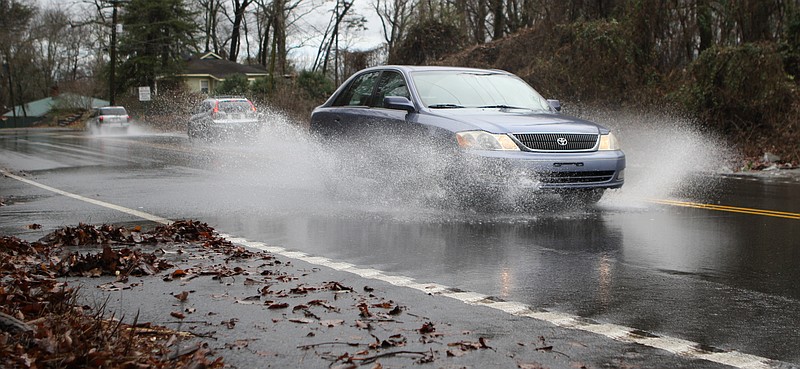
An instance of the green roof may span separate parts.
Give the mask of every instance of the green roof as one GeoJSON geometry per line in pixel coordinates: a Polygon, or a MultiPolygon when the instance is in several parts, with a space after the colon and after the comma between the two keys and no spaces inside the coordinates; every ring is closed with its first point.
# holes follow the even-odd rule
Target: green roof
{"type": "Polygon", "coordinates": [[[32,117],[41,117],[47,114],[54,108],[60,107],[63,108],[80,108],[89,109],[98,107],[111,105],[108,101],[100,99],[68,93],[63,93],[56,97],[49,97],[24,104],[24,112],[23,105],[18,105],[14,107],[14,111],[10,111],[4,114],[4,116],[13,117],[16,110],[16,117],[21,117],[25,116],[32,117]]]}

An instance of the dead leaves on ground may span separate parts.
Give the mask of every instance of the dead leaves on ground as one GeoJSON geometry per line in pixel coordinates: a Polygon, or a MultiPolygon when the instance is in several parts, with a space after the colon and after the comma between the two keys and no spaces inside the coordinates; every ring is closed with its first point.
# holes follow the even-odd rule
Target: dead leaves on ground
{"type": "MultiPolygon", "coordinates": [[[[206,224],[183,220],[172,225],[159,227],[153,232],[146,233],[137,228],[130,230],[121,227],[80,225],[76,227],[65,227],[53,232],[37,242],[31,243],[12,237],[0,237],[0,310],[1,322],[17,322],[17,328],[0,323],[0,367],[48,367],[55,362],[60,367],[78,367],[221,368],[224,364],[221,358],[210,360],[211,352],[203,346],[179,347],[175,338],[183,333],[161,328],[126,325],[104,315],[104,311],[97,311],[76,305],[78,291],[57,278],[65,276],[89,276],[110,275],[117,276],[118,282],[108,284],[107,288],[125,289],[128,275],[152,275],[172,266],[154,254],[128,248],[139,244],[184,241],[202,242],[207,247],[218,247],[223,243],[206,224]],[[74,246],[100,247],[100,253],[71,251],[74,246]]],[[[183,312],[171,312],[172,316],[183,320],[183,312]]],[[[188,295],[182,293],[176,297],[185,299],[188,295]]]]}
{"type": "MultiPolygon", "coordinates": [[[[332,361],[330,366],[343,368],[375,364],[371,367],[381,369],[380,358],[407,357],[417,363],[430,363],[442,358],[460,357],[476,351],[493,349],[482,336],[476,342],[465,340],[448,342],[447,326],[441,329],[431,321],[423,320],[414,329],[398,319],[425,319],[406,312],[406,308],[395,302],[376,297],[375,288],[364,286],[361,292],[340,282],[330,281],[317,284],[300,283],[298,278],[281,269],[289,265],[264,252],[255,252],[222,239],[206,224],[193,221],[181,221],[146,233],[138,227],[129,230],[123,227],[79,225],[60,229],[32,244],[8,237],[0,238],[0,300],[5,302],[0,311],[27,329],[12,329],[0,324],[0,366],[35,367],[36,363],[57,361],[66,364],[79,361],[105,367],[195,367],[218,368],[223,366],[222,358],[210,361],[211,352],[202,346],[189,350],[169,347],[182,332],[171,332],[164,328],[132,327],[106,319],[101,312],[84,311],[75,305],[76,292],[57,278],[64,276],[95,277],[103,275],[116,276],[116,281],[100,286],[105,291],[125,290],[137,284],[128,282],[128,276],[148,276],[160,274],[163,281],[184,285],[195,278],[206,277],[228,284],[239,283],[256,290],[252,296],[235,298],[226,295],[211,298],[227,298],[236,303],[257,306],[282,318],[271,318],[273,324],[287,322],[309,328],[308,338],[316,337],[315,330],[357,329],[372,337],[363,342],[339,342],[333,347],[327,343],[301,345],[299,349],[312,350],[320,357],[332,361]],[[225,263],[176,268],[164,258],[167,249],[181,255],[190,247],[224,256],[225,263]],[[229,261],[249,260],[262,263],[254,270],[230,265],[229,261]],[[143,252],[139,246],[149,246],[157,251],[143,252]],[[416,352],[407,348],[420,345],[425,349],[416,352]],[[335,349],[343,345],[354,351],[335,349]],[[447,348],[442,352],[436,349],[443,346],[447,348]]],[[[165,309],[165,314],[182,322],[196,309],[184,306],[191,298],[192,291],[183,291],[172,294],[176,300],[173,306],[181,306],[181,310],[165,309]]],[[[250,340],[238,340],[223,347],[230,350],[247,349],[250,340]]],[[[236,329],[238,320],[234,318],[218,323],[229,330],[236,329]]]]}

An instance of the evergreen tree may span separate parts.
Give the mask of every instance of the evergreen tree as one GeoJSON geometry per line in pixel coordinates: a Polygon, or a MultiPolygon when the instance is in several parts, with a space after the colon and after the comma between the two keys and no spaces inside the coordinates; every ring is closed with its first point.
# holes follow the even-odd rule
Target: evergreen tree
{"type": "Polygon", "coordinates": [[[124,24],[124,30],[120,38],[119,50],[118,91],[135,86],[147,86],[154,87],[156,79],[173,76],[184,68],[184,56],[198,49],[194,33],[195,25],[189,21],[194,17],[183,0],[133,0],[123,6],[120,23],[124,24]]]}

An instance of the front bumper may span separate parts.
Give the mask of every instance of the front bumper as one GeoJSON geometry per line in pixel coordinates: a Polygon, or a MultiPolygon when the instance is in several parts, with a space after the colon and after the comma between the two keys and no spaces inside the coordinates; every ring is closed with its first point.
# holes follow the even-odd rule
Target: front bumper
{"type": "Polygon", "coordinates": [[[472,151],[464,153],[463,157],[465,170],[459,174],[460,179],[473,187],[504,189],[511,188],[537,190],[592,189],[604,189],[619,188],[624,185],[625,153],[618,151],[602,151],[575,153],[554,153],[491,151],[472,151]]]}

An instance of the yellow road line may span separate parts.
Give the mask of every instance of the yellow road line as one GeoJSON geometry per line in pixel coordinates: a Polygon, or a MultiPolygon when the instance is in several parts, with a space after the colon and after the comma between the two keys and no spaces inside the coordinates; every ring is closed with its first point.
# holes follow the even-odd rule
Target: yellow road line
{"type": "Polygon", "coordinates": [[[746,214],[758,215],[800,220],[800,213],[787,212],[761,209],[738,207],[690,202],[671,200],[651,199],[650,202],[666,205],[712,210],[746,214]]]}

